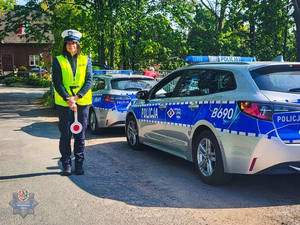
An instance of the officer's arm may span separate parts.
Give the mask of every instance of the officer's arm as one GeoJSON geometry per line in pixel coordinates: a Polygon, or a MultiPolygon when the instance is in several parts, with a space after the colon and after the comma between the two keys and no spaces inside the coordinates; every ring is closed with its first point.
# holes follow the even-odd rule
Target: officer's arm
{"type": "Polygon", "coordinates": [[[67,99],[65,99],[70,97],[70,96],[67,92],[65,88],[62,83],[62,73],[60,65],[57,58],[55,58],[53,62],[52,70],[53,74],[53,81],[55,89],[60,96],[66,101],[67,101],[67,99]]]}
{"type": "Polygon", "coordinates": [[[86,71],[85,82],[81,89],[79,90],[77,94],[79,97],[83,97],[92,87],[93,81],[92,64],[91,60],[90,59],[89,57],[88,60],[87,67],[86,71]]]}

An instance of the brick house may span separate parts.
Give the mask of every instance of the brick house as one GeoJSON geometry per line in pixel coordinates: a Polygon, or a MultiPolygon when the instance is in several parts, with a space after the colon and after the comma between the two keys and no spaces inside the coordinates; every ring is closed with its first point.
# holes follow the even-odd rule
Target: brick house
{"type": "Polygon", "coordinates": [[[20,34],[11,33],[3,39],[0,43],[0,70],[2,70],[4,74],[6,74],[21,66],[25,66],[28,70],[32,68],[39,67],[41,60],[48,66],[52,62],[51,49],[53,45],[54,40],[54,36],[52,35],[49,37],[52,43],[48,43],[44,42],[40,43],[31,41],[27,43],[25,37],[20,38],[23,32],[24,34],[24,29],[20,28],[20,34]]]}

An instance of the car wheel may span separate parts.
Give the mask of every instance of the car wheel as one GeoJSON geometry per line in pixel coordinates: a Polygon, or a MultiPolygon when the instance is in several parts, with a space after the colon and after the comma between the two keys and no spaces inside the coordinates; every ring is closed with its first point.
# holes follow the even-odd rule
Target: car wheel
{"type": "Polygon", "coordinates": [[[95,111],[93,109],[90,111],[89,120],[89,124],[92,134],[103,134],[104,130],[98,127],[97,119],[95,111]]]}
{"type": "Polygon", "coordinates": [[[131,116],[127,119],[126,126],[126,136],[127,142],[130,148],[134,150],[139,150],[142,148],[142,144],[140,143],[139,138],[138,129],[136,119],[135,120],[134,116],[131,116]]]}
{"type": "Polygon", "coordinates": [[[197,139],[196,144],[193,151],[193,156],[196,169],[202,181],[207,184],[214,185],[224,184],[230,181],[232,174],[225,173],[223,163],[220,147],[216,138],[211,131],[206,130],[206,131],[201,132],[197,139]]]}

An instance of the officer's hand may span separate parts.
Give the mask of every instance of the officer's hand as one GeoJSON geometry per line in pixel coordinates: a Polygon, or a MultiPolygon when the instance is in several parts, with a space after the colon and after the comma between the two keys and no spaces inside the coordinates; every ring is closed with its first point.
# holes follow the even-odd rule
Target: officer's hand
{"type": "Polygon", "coordinates": [[[67,102],[70,106],[70,104],[75,104],[79,99],[80,98],[76,95],[77,96],[74,96],[67,98],[67,102]]]}
{"type": "Polygon", "coordinates": [[[75,95],[74,98],[75,101],[77,102],[79,99],[78,95],[75,95]]]}
{"type": "Polygon", "coordinates": [[[69,105],[77,103],[76,102],[74,99],[74,97],[69,97],[68,99],[67,97],[67,102],[69,105]]]}
{"type": "Polygon", "coordinates": [[[69,104],[70,109],[75,112],[77,112],[77,105],[75,104],[69,104]]]}

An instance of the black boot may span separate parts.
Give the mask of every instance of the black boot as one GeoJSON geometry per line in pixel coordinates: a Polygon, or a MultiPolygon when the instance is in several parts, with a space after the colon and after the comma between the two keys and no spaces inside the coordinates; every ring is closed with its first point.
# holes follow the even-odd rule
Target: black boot
{"type": "Polygon", "coordinates": [[[69,164],[68,166],[64,166],[63,168],[63,172],[62,175],[65,176],[70,176],[71,174],[71,167],[69,164]]]}
{"type": "Polygon", "coordinates": [[[84,173],[83,166],[81,165],[76,165],[75,168],[75,173],[78,175],[84,175],[84,173]]]}

